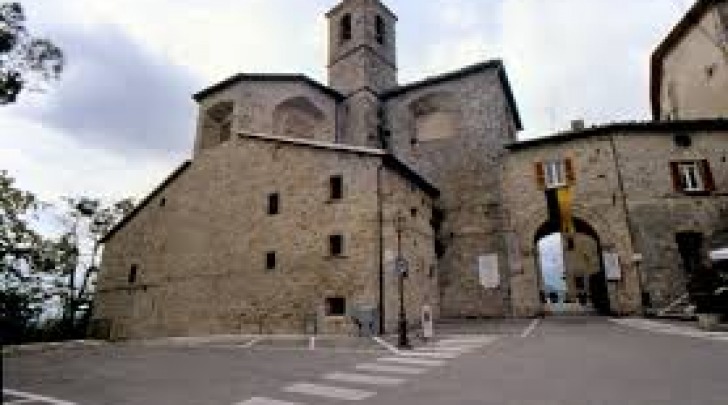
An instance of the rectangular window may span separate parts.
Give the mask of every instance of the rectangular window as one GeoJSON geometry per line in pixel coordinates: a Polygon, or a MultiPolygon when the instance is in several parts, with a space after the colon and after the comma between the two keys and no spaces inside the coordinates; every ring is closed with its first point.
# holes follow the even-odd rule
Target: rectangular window
{"type": "Polygon", "coordinates": [[[343,177],[339,175],[330,177],[330,200],[341,200],[343,197],[343,177]]]}
{"type": "Polygon", "coordinates": [[[339,256],[343,255],[343,249],[344,251],[343,242],[343,235],[329,235],[329,251],[331,256],[339,256]]]}
{"type": "Polygon", "coordinates": [[[381,16],[377,15],[376,18],[376,39],[379,44],[384,44],[385,40],[385,24],[384,20],[381,16]]]}
{"type": "Polygon", "coordinates": [[[345,14],[342,18],[340,26],[341,42],[350,40],[352,37],[352,18],[350,14],[345,14]]]}
{"type": "Polygon", "coordinates": [[[344,316],[346,313],[346,302],[345,298],[341,297],[330,297],[326,299],[326,316],[344,316]]]}
{"type": "Polygon", "coordinates": [[[136,264],[132,264],[128,276],[128,282],[129,284],[133,284],[135,283],[137,279],[138,267],[136,264]]]}
{"type": "Polygon", "coordinates": [[[278,193],[273,193],[268,196],[268,214],[271,215],[278,215],[279,213],[280,198],[278,193]]]}
{"type": "Polygon", "coordinates": [[[687,193],[701,193],[715,191],[714,182],[709,165],[707,160],[698,160],[694,161],[682,161],[670,163],[673,180],[673,184],[676,191],[687,193]]]}
{"type": "Polygon", "coordinates": [[[546,188],[556,188],[566,186],[566,179],[564,162],[560,160],[556,161],[548,161],[544,163],[546,188]]]}
{"type": "Polygon", "coordinates": [[[267,252],[266,255],[266,270],[272,270],[276,269],[276,252],[267,252]]]}

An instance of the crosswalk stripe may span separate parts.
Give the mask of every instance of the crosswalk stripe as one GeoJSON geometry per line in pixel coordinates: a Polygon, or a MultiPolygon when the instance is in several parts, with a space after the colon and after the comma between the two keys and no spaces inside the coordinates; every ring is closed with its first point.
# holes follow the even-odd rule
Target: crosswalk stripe
{"type": "Polygon", "coordinates": [[[375,392],[356,389],[346,388],[324,385],[305,383],[298,383],[284,388],[284,391],[289,392],[336,399],[351,401],[356,401],[366,399],[375,395],[375,392]]]}
{"type": "Polygon", "coordinates": [[[76,405],[75,403],[44,396],[25,392],[4,388],[2,390],[3,395],[7,395],[19,397],[23,399],[31,399],[40,402],[56,405],[76,405]]]}
{"type": "Polygon", "coordinates": [[[363,364],[359,364],[354,367],[358,370],[387,373],[402,374],[410,374],[410,375],[423,373],[428,370],[422,368],[388,365],[373,363],[365,363],[363,364]]]}
{"type": "Polygon", "coordinates": [[[327,374],[323,377],[324,379],[342,382],[390,386],[397,385],[403,383],[405,380],[401,378],[388,377],[353,373],[344,373],[339,372],[327,374]]]}
{"type": "Polygon", "coordinates": [[[426,359],[407,357],[385,357],[383,358],[379,358],[378,361],[383,362],[398,363],[407,365],[432,366],[439,366],[443,364],[443,361],[438,360],[426,359]]]}
{"type": "Polygon", "coordinates": [[[299,403],[278,400],[262,397],[254,397],[246,401],[236,404],[237,405],[299,405],[299,403]]]}

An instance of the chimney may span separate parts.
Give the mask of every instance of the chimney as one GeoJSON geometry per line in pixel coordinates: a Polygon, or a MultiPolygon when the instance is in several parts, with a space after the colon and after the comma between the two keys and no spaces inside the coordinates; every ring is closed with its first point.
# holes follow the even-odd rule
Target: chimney
{"type": "Polygon", "coordinates": [[[580,131],[585,129],[585,123],[583,119],[578,119],[580,120],[572,120],[571,123],[571,130],[574,131],[580,131]]]}

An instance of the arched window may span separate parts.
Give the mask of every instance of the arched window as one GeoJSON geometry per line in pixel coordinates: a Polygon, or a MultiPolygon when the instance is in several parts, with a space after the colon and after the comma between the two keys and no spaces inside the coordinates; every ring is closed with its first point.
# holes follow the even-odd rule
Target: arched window
{"type": "Polygon", "coordinates": [[[232,101],[221,101],[208,108],[205,112],[201,147],[204,148],[212,147],[218,144],[228,141],[232,135],[232,123],[234,104],[232,101]]]}
{"type": "Polygon", "coordinates": [[[350,14],[345,14],[342,18],[340,25],[340,31],[341,41],[349,41],[352,37],[352,19],[350,14]]]}
{"type": "Polygon", "coordinates": [[[414,134],[412,140],[413,144],[422,141],[427,141],[452,137],[458,133],[459,129],[459,123],[461,119],[459,103],[453,94],[445,92],[437,92],[425,95],[412,102],[409,107],[414,119],[414,134]]]}
{"type": "Polygon", "coordinates": [[[385,32],[386,32],[384,19],[379,15],[377,15],[376,18],[376,39],[378,43],[383,44],[384,44],[385,40],[385,32]]]}
{"type": "Polygon", "coordinates": [[[285,100],[277,106],[273,112],[274,134],[280,136],[302,138],[314,138],[320,130],[325,121],[325,116],[323,112],[306,97],[295,97],[285,100]]]}

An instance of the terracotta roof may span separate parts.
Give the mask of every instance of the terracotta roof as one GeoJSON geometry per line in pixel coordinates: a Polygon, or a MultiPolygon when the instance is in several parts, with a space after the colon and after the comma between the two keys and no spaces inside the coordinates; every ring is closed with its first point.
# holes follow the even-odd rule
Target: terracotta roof
{"type": "Polygon", "coordinates": [[[663,59],[682,39],[690,30],[693,26],[697,24],[710,9],[712,7],[726,1],[727,0],[698,0],[688,11],[662,42],[658,46],[653,53],[651,59],[651,76],[650,93],[653,118],[659,119],[661,104],[660,93],[661,93],[663,70],[663,59]]]}
{"type": "Polygon", "coordinates": [[[193,95],[193,99],[198,102],[207,97],[215,93],[223,90],[240,82],[248,81],[255,82],[302,82],[307,84],[338,100],[342,100],[346,97],[335,90],[316,81],[302,74],[252,74],[240,73],[211,86],[193,95]]]}
{"type": "Polygon", "coordinates": [[[723,131],[728,132],[728,119],[702,119],[698,120],[666,121],[632,122],[614,123],[584,129],[576,131],[566,131],[550,136],[542,137],[513,143],[505,147],[512,151],[520,150],[542,145],[564,143],[573,140],[602,135],[632,135],[642,133],[652,134],[656,133],[665,132],[672,134],[682,132],[700,132],[723,131]]]}
{"type": "Polygon", "coordinates": [[[499,78],[503,86],[510,109],[514,117],[516,125],[519,130],[523,129],[521,118],[503,62],[497,58],[468,66],[458,70],[431,77],[415,82],[388,90],[381,95],[381,99],[387,99],[395,97],[411,91],[457,79],[491,69],[497,69],[499,78]]]}

